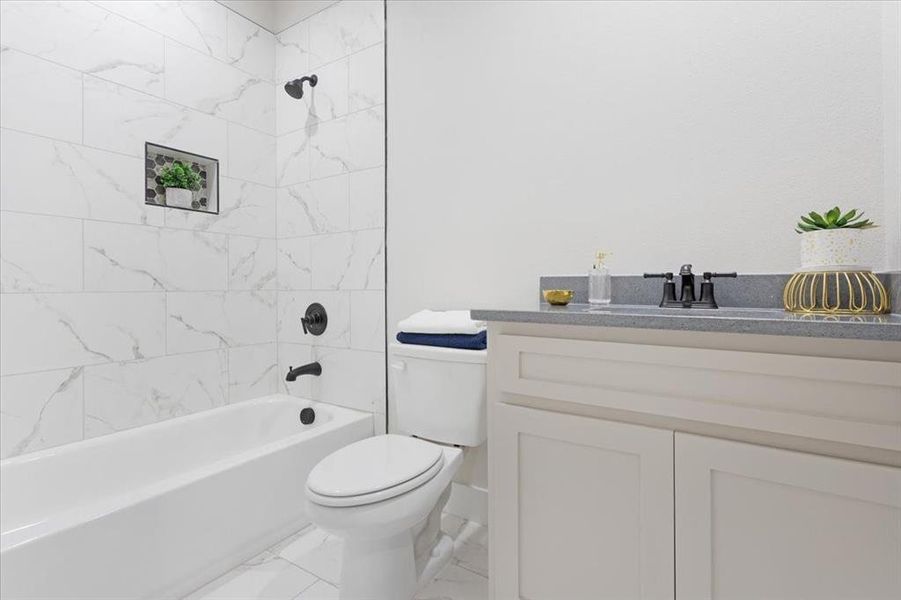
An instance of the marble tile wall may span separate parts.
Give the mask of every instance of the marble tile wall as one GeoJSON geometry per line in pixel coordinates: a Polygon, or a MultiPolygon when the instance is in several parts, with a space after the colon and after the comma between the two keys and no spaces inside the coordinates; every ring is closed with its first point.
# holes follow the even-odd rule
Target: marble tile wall
{"type": "MultiPolygon", "coordinates": [[[[274,392],[278,389],[278,268],[277,221],[275,36],[214,1],[76,1],[0,2],[0,431],[0,459],[122,430],[274,392]],[[149,141],[220,159],[220,215],[207,215],[143,205],[143,142],[149,141]]],[[[309,253],[301,250],[289,254],[308,265],[309,253]]],[[[293,274],[290,281],[310,281],[293,274]]]]}
{"type": "Polygon", "coordinates": [[[287,384],[279,377],[280,390],[376,414],[376,431],[385,430],[385,167],[384,6],[381,1],[343,0],[277,35],[275,70],[279,83],[314,73],[319,79],[316,88],[305,88],[304,97],[297,101],[278,89],[276,95],[276,162],[277,198],[278,372],[317,359],[323,366],[323,376],[287,384]],[[328,311],[330,325],[322,337],[303,336],[299,320],[308,303],[321,302],[328,311]]]}

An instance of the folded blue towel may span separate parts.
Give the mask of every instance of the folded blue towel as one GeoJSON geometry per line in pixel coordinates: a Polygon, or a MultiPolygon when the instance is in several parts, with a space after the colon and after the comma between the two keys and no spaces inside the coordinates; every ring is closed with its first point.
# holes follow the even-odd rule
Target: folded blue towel
{"type": "Polygon", "coordinates": [[[487,331],[484,330],[476,334],[432,334],[410,333],[401,332],[397,334],[396,338],[400,343],[462,349],[475,350],[482,350],[487,348],[487,331]]]}

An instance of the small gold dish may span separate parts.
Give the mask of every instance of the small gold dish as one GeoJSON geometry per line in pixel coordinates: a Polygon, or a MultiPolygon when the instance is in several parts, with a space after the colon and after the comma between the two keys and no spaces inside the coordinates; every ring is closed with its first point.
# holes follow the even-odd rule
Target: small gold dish
{"type": "Polygon", "coordinates": [[[548,290],[543,290],[543,295],[546,302],[552,305],[559,306],[564,306],[571,302],[574,296],[574,290],[550,289],[548,290]]]}

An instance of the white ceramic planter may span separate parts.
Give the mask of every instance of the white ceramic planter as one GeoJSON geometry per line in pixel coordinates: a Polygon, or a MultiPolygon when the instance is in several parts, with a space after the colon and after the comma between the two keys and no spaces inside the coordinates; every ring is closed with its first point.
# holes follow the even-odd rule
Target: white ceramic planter
{"type": "Polygon", "coordinates": [[[801,266],[800,271],[871,271],[871,267],[864,264],[863,247],[863,238],[866,230],[847,228],[806,232],[801,235],[801,266]]]}
{"type": "Polygon", "coordinates": [[[192,208],[193,193],[191,190],[178,188],[166,188],[165,196],[167,206],[186,208],[192,208]]]}

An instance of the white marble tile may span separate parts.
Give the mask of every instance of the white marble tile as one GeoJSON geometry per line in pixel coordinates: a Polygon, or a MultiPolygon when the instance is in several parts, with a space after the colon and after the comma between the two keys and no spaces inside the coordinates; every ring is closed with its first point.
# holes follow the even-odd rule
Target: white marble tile
{"type": "Polygon", "coordinates": [[[348,107],[349,111],[356,111],[385,103],[385,57],[383,44],[378,44],[349,57],[349,76],[348,107]]]}
{"type": "Polygon", "coordinates": [[[167,351],[171,353],[190,352],[200,350],[249,345],[271,342],[276,339],[276,293],[269,291],[237,292],[173,292],[167,294],[168,317],[167,322],[167,351]]]}
{"type": "Polygon", "coordinates": [[[296,565],[331,584],[336,585],[340,584],[341,562],[343,544],[340,538],[314,526],[311,526],[284,540],[270,549],[272,553],[296,565]]]}
{"type": "Polygon", "coordinates": [[[277,227],[278,237],[291,237],[347,231],[349,222],[348,177],[344,175],[278,188],[278,218],[277,227]]]}
{"type": "Polygon", "coordinates": [[[24,214],[2,211],[0,215],[0,292],[49,291],[78,291],[82,289],[82,224],[80,220],[48,216],[24,214]]]}
{"type": "Polygon", "coordinates": [[[54,293],[50,294],[5,294],[0,306],[0,374],[4,375],[157,356],[165,352],[165,293],[54,293]]]}
{"type": "Polygon", "coordinates": [[[312,346],[304,344],[284,343],[279,342],[278,347],[278,357],[277,378],[278,392],[307,399],[312,399],[312,381],[314,377],[303,376],[292,382],[286,381],[285,376],[289,369],[301,365],[307,364],[313,361],[312,346]]]}
{"type": "Polygon", "coordinates": [[[72,142],[82,142],[82,74],[78,72],[0,45],[0,126],[72,142]],[[52,83],[52,94],[48,87],[52,83]]]}
{"type": "Polygon", "coordinates": [[[144,26],[202,52],[221,59],[227,59],[226,42],[227,18],[228,9],[221,4],[212,0],[97,0],[95,4],[128,18],[144,26]]]}
{"type": "Polygon", "coordinates": [[[306,132],[309,137],[310,169],[311,178],[317,179],[345,173],[355,170],[351,157],[351,151],[348,133],[348,116],[319,124],[312,127],[306,132]]]}
{"type": "Polygon", "coordinates": [[[229,381],[228,398],[230,403],[256,398],[276,393],[278,386],[277,344],[271,343],[259,345],[238,347],[228,349],[228,361],[229,381]]]}
{"type": "Polygon", "coordinates": [[[228,137],[229,177],[250,181],[269,186],[276,186],[276,137],[232,123],[228,124],[228,137]]]}
{"type": "Polygon", "coordinates": [[[83,407],[83,368],[75,368],[4,377],[0,378],[0,459],[76,441],[82,439],[83,407]]]}
{"type": "Polygon", "coordinates": [[[385,351],[385,295],[384,291],[351,291],[351,348],[362,350],[385,351]]]}
{"type": "Polygon", "coordinates": [[[6,210],[132,223],[162,225],[165,210],[144,204],[143,158],[131,157],[9,130],[1,130],[0,135],[0,208],[6,210]],[[38,179],[41,185],[33,185],[38,179]]]}
{"type": "Polygon", "coordinates": [[[228,289],[233,290],[267,290],[276,288],[276,241],[271,239],[237,236],[229,236],[228,251],[228,289]]]}
{"type": "Polygon", "coordinates": [[[332,61],[355,52],[382,41],[384,36],[384,3],[364,0],[346,0],[337,3],[309,18],[310,58],[310,68],[332,61]]]}
{"type": "Polygon", "coordinates": [[[277,180],[279,187],[304,182],[310,180],[311,156],[309,133],[304,129],[277,137],[277,180]]]}
{"type": "Polygon", "coordinates": [[[291,600],[317,581],[316,577],[280,557],[265,552],[186,597],[185,600],[291,600]]]}
{"type": "Polygon", "coordinates": [[[278,342],[289,342],[320,346],[347,348],[350,343],[350,297],[348,292],[328,291],[279,291],[278,296],[278,342]],[[328,323],[325,332],[318,336],[304,334],[300,320],[309,305],[315,302],[322,304],[326,309],[328,316],[328,323]]]}
{"type": "Polygon", "coordinates": [[[385,362],[384,353],[317,346],[313,350],[314,359],[322,364],[323,374],[312,382],[312,396],[316,400],[369,412],[373,412],[384,406],[386,396],[385,387],[385,362]]]}
{"type": "MultiPolygon", "coordinates": [[[[342,59],[317,68],[315,72],[318,77],[317,86],[306,90],[300,102],[294,100],[295,104],[303,106],[303,110],[308,111],[310,115],[319,121],[325,121],[344,116],[348,110],[348,59],[342,59]]],[[[291,99],[288,95],[284,94],[286,98],[291,99]]]]}
{"type": "Polygon", "coordinates": [[[227,235],[103,222],[85,221],[84,226],[84,268],[85,288],[90,291],[153,291],[225,290],[227,285],[228,258],[227,235]]]}
{"type": "Polygon", "coordinates": [[[354,232],[324,235],[315,237],[312,242],[312,284],[314,289],[384,289],[384,230],[374,229],[354,232]]]}
{"type": "Polygon", "coordinates": [[[275,68],[275,35],[233,11],[228,11],[227,22],[227,51],[230,64],[267,81],[273,81],[275,68]]]}
{"type": "Polygon", "coordinates": [[[243,235],[258,237],[274,237],[276,229],[276,188],[231,178],[220,178],[219,215],[207,214],[194,211],[165,210],[166,227],[243,235]]]}
{"type": "Polygon", "coordinates": [[[209,114],[270,134],[275,133],[275,110],[273,85],[270,81],[256,77],[183,45],[167,40],[166,46],[165,94],[168,99],[209,114]]]}
{"type": "Polygon", "coordinates": [[[362,229],[381,228],[385,226],[385,171],[381,166],[377,168],[354,172],[349,175],[349,223],[350,229],[362,229]]]}
{"type": "Polygon", "coordinates": [[[85,76],[84,89],[84,140],[87,145],[144,158],[144,143],[147,141],[218,159],[221,167],[227,173],[226,160],[226,121],[201,112],[181,106],[90,76],[85,76]]]}
{"type": "Polygon", "coordinates": [[[85,367],[85,437],[89,438],[182,416],[227,404],[227,361],[225,351],[210,351],[85,367]]]}
{"type": "MultiPolygon", "coordinates": [[[[447,532],[454,540],[454,555],[452,560],[453,564],[485,577],[488,577],[488,528],[473,521],[462,520],[454,533],[447,532]]],[[[444,530],[444,518],[441,526],[444,530]]]]}
{"type": "Polygon", "coordinates": [[[286,238],[277,240],[277,272],[278,288],[282,290],[306,290],[311,288],[312,275],[311,256],[311,238],[286,238]]]}
{"type": "Polygon", "coordinates": [[[384,106],[378,106],[348,115],[346,128],[349,148],[349,158],[350,170],[360,170],[383,165],[385,161],[385,122],[384,106]]]}
{"type": "Polygon", "coordinates": [[[316,87],[310,87],[304,83],[304,96],[300,99],[293,98],[285,92],[282,85],[277,85],[275,98],[277,115],[276,132],[281,135],[303,128],[308,128],[319,122],[334,119],[345,115],[348,111],[348,59],[343,59],[315,69],[318,78],[316,87]]]}
{"type": "Polygon", "coordinates": [[[164,62],[163,37],[126,19],[111,13],[89,2],[68,0],[56,2],[47,1],[41,2],[6,1],[0,3],[0,38],[3,44],[80,71],[156,95],[162,95],[164,62]]]}
{"type": "Polygon", "coordinates": [[[282,85],[288,81],[295,79],[307,74],[309,63],[309,51],[308,24],[305,20],[292,26],[276,35],[276,83],[282,85]]]}
{"type": "Polygon", "coordinates": [[[325,581],[320,580],[305,590],[293,600],[339,600],[339,589],[335,586],[325,581]]]}
{"type": "Polygon", "coordinates": [[[415,600],[488,600],[488,579],[484,577],[453,564],[450,564],[442,570],[430,584],[416,594],[415,600]]]}

